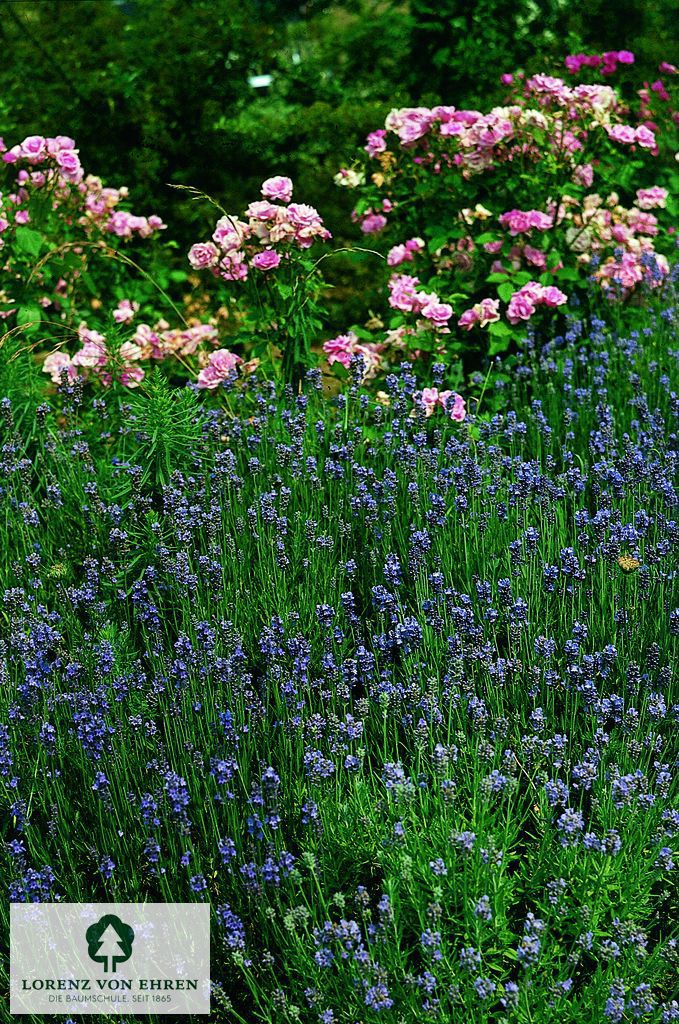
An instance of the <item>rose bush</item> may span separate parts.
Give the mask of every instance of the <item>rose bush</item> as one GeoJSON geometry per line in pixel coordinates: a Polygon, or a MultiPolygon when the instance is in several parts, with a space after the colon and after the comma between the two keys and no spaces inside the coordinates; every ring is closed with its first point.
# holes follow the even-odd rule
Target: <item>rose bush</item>
{"type": "Polygon", "coordinates": [[[677,119],[671,98],[675,67],[663,62],[658,82],[644,82],[632,104],[611,83],[614,75],[633,73],[634,54],[622,50],[566,57],[566,77],[503,73],[507,102],[486,112],[443,105],[394,109],[366,141],[360,163],[340,170],[335,183],[358,193],[353,218],[373,249],[375,280],[383,307],[364,324],[345,324],[333,338],[325,326],[323,262],[331,235],[315,207],[293,200],[293,182],[285,175],[270,176],[240,217],[223,211],[209,238],[192,244],[187,257],[200,295],[200,313],[172,326],[149,295],[164,291],[146,270],[133,280],[133,261],[121,255],[118,244],[158,235],[165,226],[159,218],[136,216],[125,209],[126,188],[112,189],[84,173],[72,138],[32,136],[2,153],[11,181],[0,202],[0,237],[5,269],[0,315],[30,336],[49,322],[70,332],[44,366],[53,380],[80,375],[103,383],[139,384],[150,364],[162,361],[210,391],[260,363],[294,383],[319,356],[340,376],[355,368],[357,381],[371,380],[404,358],[421,360],[425,379],[433,362],[450,364],[448,383],[459,387],[464,371],[512,345],[573,302],[614,302],[618,309],[637,303],[644,289],[658,289],[668,277],[674,227],[676,173],[668,172],[677,119]],[[220,309],[207,312],[212,297],[220,309]]]}
{"type": "Polygon", "coordinates": [[[0,196],[0,256],[4,271],[0,294],[0,317],[8,322],[8,326],[22,325],[27,333],[36,333],[45,319],[72,326],[81,318],[84,308],[93,297],[98,302],[123,274],[113,266],[117,246],[134,238],[145,239],[158,235],[166,226],[158,216],[138,216],[123,208],[128,188],[106,188],[99,177],[84,173],[74,139],[64,136],[46,137],[34,135],[9,148],[0,140],[6,180],[0,196]],[[104,253],[110,257],[106,260],[94,258],[104,253]]]}
{"type": "Polygon", "coordinates": [[[375,246],[384,245],[388,274],[388,305],[392,311],[385,338],[361,337],[362,345],[382,345],[380,351],[435,351],[439,357],[458,354],[473,346],[493,353],[505,349],[537,316],[551,315],[575,293],[580,300],[591,285],[608,298],[630,302],[641,287],[657,288],[669,274],[668,255],[674,246],[672,218],[675,209],[668,188],[658,183],[674,140],[677,119],[670,96],[675,67],[662,64],[665,79],[639,90],[639,103],[633,109],[608,81],[618,68],[633,64],[634,54],[624,50],[590,56],[579,54],[566,58],[566,69],[575,78],[585,69],[600,79],[590,84],[548,75],[503,74],[507,102],[486,112],[447,105],[393,109],[382,127],[368,134],[361,162],[340,171],[335,182],[358,192],[354,218],[375,246]]]}
{"type": "MultiPolygon", "coordinates": [[[[219,280],[241,285],[245,313],[241,333],[234,339],[246,343],[252,357],[274,364],[277,357],[281,356],[284,376],[290,380],[297,380],[310,361],[311,344],[322,325],[319,299],[324,285],[317,260],[310,257],[307,252],[318,243],[329,240],[331,236],[317,210],[308,204],[293,202],[293,182],[287,177],[278,175],[265,180],[260,188],[262,198],[249,203],[242,219],[225,213],[216,224],[211,240],[196,243],[190,249],[188,259],[194,270],[208,270],[219,280]]],[[[212,387],[199,378],[199,386],[212,387]]]]}

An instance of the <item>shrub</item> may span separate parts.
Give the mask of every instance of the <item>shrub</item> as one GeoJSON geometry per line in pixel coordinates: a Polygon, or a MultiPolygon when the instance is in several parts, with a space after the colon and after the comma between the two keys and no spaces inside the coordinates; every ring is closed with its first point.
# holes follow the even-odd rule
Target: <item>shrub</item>
{"type": "MultiPolygon", "coordinates": [[[[664,117],[651,123],[651,92],[642,89],[638,113],[633,113],[610,84],[571,82],[541,73],[530,76],[504,74],[508,91],[505,103],[485,113],[443,105],[394,109],[366,141],[367,160],[339,172],[336,183],[357,191],[356,221],[371,240],[392,239],[386,262],[391,268],[389,306],[394,310],[385,342],[389,345],[456,354],[483,343],[483,334],[490,333],[489,353],[503,351],[542,307],[553,309],[566,303],[567,292],[583,298],[592,279],[607,297],[631,302],[639,285],[657,287],[668,275],[667,255],[674,246],[670,216],[675,207],[657,177],[666,175],[662,159],[674,143],[674,118],[668,88],[654,93],[664,117]]],[[[633,54],[620,50],[588,61],[605,75],[633,62],[633,54]]],[[[573,75],[585,66],[579,57],[566,61],[573,75]]]]}

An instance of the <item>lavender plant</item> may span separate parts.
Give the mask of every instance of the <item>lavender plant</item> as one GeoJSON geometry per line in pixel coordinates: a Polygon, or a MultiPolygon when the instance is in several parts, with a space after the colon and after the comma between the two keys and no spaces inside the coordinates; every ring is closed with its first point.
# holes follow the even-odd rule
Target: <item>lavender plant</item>
{"type": "MultiPolygon", "coordinates": [[[[208,900],[213,906],[213,1021],[329,1024],[469,1020],[490,1024],[602,1021],[676,1021],[677,944],[672,914],[679,815],[676,809],[677,499],[676,495],[677,355],[672,338],[673,306],[646,309],[643,329],[622,331],[569,316],[564,333],[545,342],[532,339],[467,390],[467,418],[452,418],[442,402],[425,407],[412,367],[405,363],[376,397],[361,388],[365,367],[358,356],[344,390],[330,401],[312,369],[301,394],[257,376],[232,374],[197,404],[157,393],[155,414],[114,381],[107,392],[92,392],[68,374],[25,426],[14,401],[4,400],[0,499],[7,537],[1,571],[0,802],[3,935],[7,933],[7,900],[208,900]],[[173,462],[171,431],[183,442],[173,462]]],[[[445,367],[433,366],[433,385],[443,390],[445,367]]]]}

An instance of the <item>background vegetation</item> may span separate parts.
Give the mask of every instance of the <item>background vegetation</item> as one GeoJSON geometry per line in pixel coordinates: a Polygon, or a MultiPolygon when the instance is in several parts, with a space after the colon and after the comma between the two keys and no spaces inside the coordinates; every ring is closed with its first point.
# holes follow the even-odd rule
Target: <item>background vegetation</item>
{"type": "Polygon", "coordinates": [[[483,104],[494,99],[502,71],[512,71],[539,55],[544,64],[580,49],[595,51],[626,47],[637,54],[636,77],[656,78],[658,62],[673,59],[668,47],[678,12],[677,0],[655,3],[555,0],[409,0],[351,0],[335,4],[314,0],[142,0],[21,0],[3,5],[0,34],[6,58],[0,67],[0,124],[8,145],[32,133],[73,135],[79,145],[84,166],[113,185],[128,184],[135,209],[152,208],[169,220],[171,237],[190,244],[207,213],[158,183],[192,184],[236,209],[246,204],[271,169],[292,176],[307,201],[317,205],[335,236],[345,230],[352,196],[326,186],[340,163],[393,106],[415,103],[483,104]],[[259,88],[250,84],[255,76],[271,75],[271,85],[259,88]]]}

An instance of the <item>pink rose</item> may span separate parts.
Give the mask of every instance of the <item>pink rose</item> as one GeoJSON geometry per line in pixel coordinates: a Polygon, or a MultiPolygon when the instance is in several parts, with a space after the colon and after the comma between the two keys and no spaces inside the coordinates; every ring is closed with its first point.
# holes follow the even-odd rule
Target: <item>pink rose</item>
{"type": "Polygon", "coordinates": [[[297,229],[312,227],[320,223],[321,219],[317,210],[312,206],[308,204],[298,203],[291,203],[286,210],[288,220],[297,229]]]}
{"type": "Polygon", "coordinates": [[[61,150],[71,150],[75,149],[75,140],[66,136],[56,136],[56,137],[46,139],[46,143],[47,149],[51,156],[55,156],[61,150]]]}
{"type": "Polygon", "coordinates": [[[546,265],[546,256],[544,252],[527,245],[524,248],[523,253],[527,261],[534,266],[540,268],[544,268],[546,265]]]}
{"type": "Polygon", "coordinates": [[[535,304],[527,295],[517,292],[512,295],[507,311],[507,316],[510,323],[515,324],[521,321],[529,320],[534,313],[536,308],[535,304]]]}
{"type": "Polygon", "coordinates": [[[38,162],[43,159],[46,152],[46,142],[43,136],[36,135],[25,138],[21,144],[22,155],[32,162],[38,162]]]}
{"type": "Polygon", "coordinates": [[[484,298],[479,304],[476,304],[474,308],[477,312],[479,319],[479,323],[482,328],[491,323],[496,322],[500,319],[499,306],[499,299],[484,298]]]}
{"type": "Polygon", "coordinates": [[[381,214],[377,214],[373,213],[368,215],[361,220],[361,231],[366,234],[372,234],[383,230],[387,223],[387,218],[381,214]]]}
{"type": "Polygon", "coordinates": [[[654,133],[643,124],[635,129],[635,140],[643,149],[656,149],[656,141],[654,133]]]}
{"type": "Polygon", "coordinates": [[[328,365],[338,362],[346,368],[349,368],[352,357],[359,346],[358,337],[352,330],[344,334],[336,337],[327,341],[323,345],[323,351],[328,357],[328,365]]]}
{"type": "Polygon", "coordinates": [[[66,375],[70,380],[76,375],[76,371],[72,364],[69,355],[59,350],[48,355],[44,361],[42,368],[43,372],[50,374],[53,382],[57,384],[61,384],[62,376],[66,371],[66,375]]]}
{"type": "Polygon", "coordinates": [[[427,387],[420,392],[419,400],[424,410],[426,417],[430,417],[438,406],[443,408],[450,417],[460,423],[466,416],[464,399],[458,394],[449,390],[439,391],[434,387],[427,387]]]}
{"type": "Polygon", "coordinates": [[[609,137],[612,141],[627,144],[633,144],[635,141],[635,130],[632,126],[617,124],[615,125],[606,127],[606,131],[609,137]]]}
{"type": "Polygon", "coordinates": [[[386,133],[385,129],[381,129],[371,133],[367,136],[366,143],[364,148],[368,155],[373,158],[386,150],[386,143],[385,139],[386,133]]]}
{"type": "Polygon", "coordinates": [[[201,370],[197,379],[197,386],[202,389],[213,390],[230,377],[237,365],[243,362],[242,358],[226,349],[218,349],[210,354],[208,365],[201,370]]]}
{"type": "Polygon", "coordinates": [[[248,269],[244,254],[239,251],[230,251],[219,261],[219,272],[221,277],[226,280],[246,280],[248,276],[248,269]]]}
{"type": "Polygon", "coordinates": [[[275,199],[285,203],[289,203],[292,197],[293,191],[293,184],[290,178],[280,175],[269,178],[262,184],[261,193],[265,198],[275,199]]]}
{"type": "Polygon", "coordinates": [[[465,419],[466,415],[465,401],[459,394],[454,393],[452,405],[448,396],[446,397],[445,406],[446,411],[454,421],[461,422],[465,419]]]}
{"type": "Polygon", "coordinates": [[[547,286],[542,288],[542,293],[540,301],[544,304],[550,307],[556,307],[565,304],[567,301],[567,297],[561,290],[554,286],[547,286]]]}
{"type": "Polygon", "coordinates": [[[389,301],[389,305],[404,312],[412,312],[416,299],[416,287],[419,283],[419,279],[405,274],[393,275],[388,284],[390,294],[389,301]]]}
{"type": "Polygon", "coordinates": [[[211,242],[204,242],[194,244],[189,251],[188,258],[191,265],[194,269],[203,269],[215,266],[218,262],[219,256],[219,252],[215,244],[211,242]]]}
{"type": "Polygon", "coordinates": [[[252,262],[252,266],[263,271],[274,269],[281,263],[281,257],[279,253],[272,249],[267,249],[253,256],[252,262]]]}
{"type": "Polygon", "coordinates": [[[448,322],[453,314],[453,309],[451,305],[440,302],[436,296],[434,296],[424,304],[421,310],[421,315],[426,319],[430,320],[438,327],[447,326],[448,322]]]}
{"type": "Polygon", "coordinates": [[[139,309],[139,304],[135,302],[133,303],[126,299],[122,299],[119,303],[117,307],[113,312],[112,316],[116,323],[127,323],[132,320],[139,309]]]}
{"type": "Polygon", "coordinates": [[[479,320],[478,314],[475,308],[471,307],[463,312],[458,321],[458,326],[465,330],[471,330],[479,320]]]}
{"type": "Polygon", "coordinates": [[[392,247],[387,254],[387,266],[397,266],[404,262],[412,262],[413,258],[412,252],[407,247],[405,244],[401,244],[392,247]]]}
{"type": "Polygon", "coordinates": [[[249,226],[234,217],[228,216],[223,216],[216,224],[212,237],[213,241],[223,250],[227,251],[238,249],[242,243],[249,235],[249,226]]]}
{"type": "Polygon", "coordinates": [[[458,321],[458,325],[466,330],[470,330],[478,323],[480,327],[484,327],[491,323],[496,322],[500,319],[499,306],[499,299],[484,298],[483,300],[464,312],[458,321]]]}
{"type": "Polygon", "coordinates": [[[65,178],[72,182],[77,183],[82,177],[82,168],[77,153],[73,150],[60,150],[56,155],[56,162],[65,178]]]}
{"type": "MultiPolygon", "coordinates": [[[[425,414],[428,417],[432,415],[440,400],[438,388],[432,387],[430,388],[424,388],[421,393],[420,400],[421,404],[424,408],[425,414]]],[[[451,392],[445,392],[446,397],[451,392]]]]}
{"type": "Polygon", "coordinates": [[[252,219],[264,221],[275,219],[280,208],[267,200],[261,200],[250,203],[246,210],[246,215],[252,219]]]}

